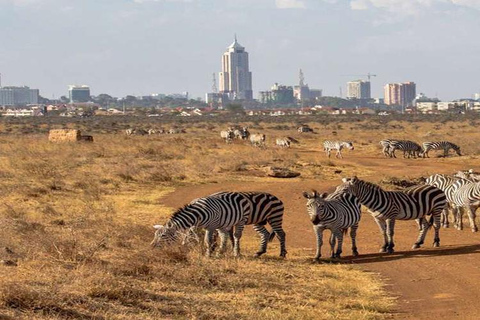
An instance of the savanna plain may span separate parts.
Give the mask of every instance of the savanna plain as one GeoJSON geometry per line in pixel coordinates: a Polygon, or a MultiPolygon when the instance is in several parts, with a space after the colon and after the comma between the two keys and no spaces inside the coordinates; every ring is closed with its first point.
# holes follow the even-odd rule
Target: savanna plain
{"type": "MultiPolygon", "coordinates": [[[[343,177],[357,176],[390,190],[402,188],[402,184],[437,173],[453,174],[457,170],[480,169],[480,118],[476,115],[441,116],[369,117],[332,117],[322,116],[273,118],[225,117],[213,119],[156,119],[136,117],[96,117],[84,119],[0,119],[0,319],[371,319],[402,318],[477,319],[480,277],[480,235],[469,230],[441,229],[441,248],[432,248],[433,234],[429,232],[425,246],[418,250],[410,250],[418,234],[414,221],[397,221],[395,254],[378,254],[381,236],[371,216],[364,210],[358,233],[359,257],[351,257],[349,238],[344,241],[344,257],[340,260],[322,259],[321,263],[314,263],[315,239],[301,192],[316,189],[320,192],[331,192],[343,177]],[[284,227],[287,237],[287,259],[280,258],[278,240],[269,243],[268,252],[260,258],[253,258],[260,240],[248,225],[242,240],[242,257],[234,258],[229,251],[222,257],[204,258],[201,245],[153,249],[149,245],[154,233],[152,225],[165,222],[175,210],[194,199],[222,190],[271,192],[285,203],[284,227]],[[418,141],[448,140],[460,145],[463,155],[440,157],[442,153],[431,152],[429,159],[405,159],[397,152],[398,159],[384,158],[378,141],[385,137],[418,141]],[[220,131],[233,125],[248,126],[251,133],[265,133],[267,146],[259,148],[239,139],[229,144],[220,138],[220,131]],[[70,127],[94,136],[94,142],[54,143],[47,141],[48,130],[70,127]],[[352,141],[356,149],[343,151],[344,159],[326,158],[322,144],[325,139],[352,141]],[[167,129],[175,126],[186,129],[183,134],[124,135],[126,128],[167,129]],[[288,179],[267,177],[267,167],[281,167],[300,173],[299,177],[288,179]],[[275,147],[275,137],[291,136],[299,141],[288,148],[275,147]],[[301,124],[308,124],[315,132],[301,134],[295,129],[301,124]]],[[[328,245],[323,246],[322,257],[329,257],[328,245]]]]}

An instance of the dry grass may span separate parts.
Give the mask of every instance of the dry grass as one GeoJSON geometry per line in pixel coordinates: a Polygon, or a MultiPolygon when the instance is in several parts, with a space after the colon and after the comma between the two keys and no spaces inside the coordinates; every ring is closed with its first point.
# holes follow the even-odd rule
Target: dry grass
{"type": "MultiPolygon", "coordinates": [[[[355,152],[379,157],[378,140],[387,136],[417,138],[420,142],[424,136],[449,139],[451,130],[478,135],[473,128],[454,123],[435,129],[437,124],[388,123],[384,133],[364,129],[375,125],[363,122],[351,124],[310,124],[319,134],[299,134],[294,131],[296,122],[273,126],[260,123],[257,128],[264,127],[269,146],[265,149],[254,148],[243,142],[226,145],[217,135],[223,125],[198,125],[184,135],[133,137],[111,134],[96,135],[94,144],[49,144],[45,135],[4,135],[0,137],[0,191],[2,195],[0,210],[0,265],[0,319],[38,318],[43,319],[66,318],[113,319],[188,318],[206,319],[219,318],[311,319],[316,318],[335,319],[382,318],[388,316],[393,303],[374,276],[350,266],[334,264],[313,264],[307,259],[310,254],[299,249],[289,248],[289,260],[281,260],[268,256],[261,259],[203,258],[199,249],[152,250],[148,246],[153,234],[151,224],[163,221],[172,210],[159,204],[159,198],[181,186],[235,180],[252,182],[268,180],[262,170],[266,166],[282,166],[302,173],[301,179],[338,179],[340,175],[373,175],[375,169],[325,158],[321,152],[321,140],[333,138],[351,140],[357,145],[355,152]],[[287,151],[273,147],[274,137],[287,134],[301,141],[287,151]],[[8,266],[8,260],[17,266],[8,266]]],[[[476,161],[477,139],[461,142],[470,162],[476,161]]],[[[245,252],[253,252],[258,240],[245,238],[245,252]]],[[[457,163],[459,158],[448,158],[441,161],[457,163]]],[[[274,244],[271,252],[278,251],[274,244]]]]}

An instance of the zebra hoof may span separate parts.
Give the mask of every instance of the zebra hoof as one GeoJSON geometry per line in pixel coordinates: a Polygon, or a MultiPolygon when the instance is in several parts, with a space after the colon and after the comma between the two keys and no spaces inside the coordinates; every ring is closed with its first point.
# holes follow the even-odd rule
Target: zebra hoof
{"type": "Polygon", "coordinates": [[[472,228],[472,232],[478,232],[478,228],[477,227],[473,227],[475,228],[472,228]]]}
{"type": "Polygon", "coordinates": [[[419,249],[420,248],[420,244],[414,244],[412,247],[412,249],[419,249]]]}
{"type": "Polygon", "coordinates": [[[357,250],[356,249],[352,251],[352,256],[355,257],[359,256],[359,254],[357,250]]]}
{"type": "Polygon", "coordinates": [[[388,254],[390,254],[394,253],[394,249],[392,248],[388,248],[387,251],[388,254]]]}
{"type": "Polygon", "coordinates": [[[380,248],[379,252],[382,253],[386,253],[387,251],[387,249],[383,247],[381,248],[380,248]]]}
{"type": "Polygon", "coordinates": [[[438,248],[440,246],[439,242],[434,242],[433,245],[433,247],[438,248]]]}
{"type": "Polygon", "coordinates": [[[254,257],[258,258],[259,257],[263,255],[263,254],[267,252],[263,251],[260,251],[256,253],[255,253],[254,257]]]}

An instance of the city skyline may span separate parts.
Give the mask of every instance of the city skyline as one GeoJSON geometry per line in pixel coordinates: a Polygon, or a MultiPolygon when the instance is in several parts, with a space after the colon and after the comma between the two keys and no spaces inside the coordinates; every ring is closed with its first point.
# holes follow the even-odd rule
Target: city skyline
{"type": "Polygon", "coordinates": [[[67,95],[65,88],[70,83],[85,83],[91,86],[93,95],[108,93],[114,96],[143,95],[189,91],[191,97],[202,97],[211,88],[211,74],[221,68],[218,59],[236,31],[241,42],[250,52],[250,70],[254,74],[253,87],[254,96],[274,83],[295,84],[298,70],[303,68],[310,86],[323,89],[324,95],[338,96],[340,85],[346,93],[346,83],[356,78],[346,78],[344,74],[363,74],[370,72],[379,75],[371,81],[372,97],[382,97],[384,84],[411,81],[418,83],[418,91],[445,100],[471,97],[480,90],[480,82],[477,78],[475,66],[480,65],[480,44],[475,41],[475,31],[480,29],[479,13],[480,3],[474,0],[384,1],[377,0],[329,1],[295,0],[224,2],[213,0],[207,3],[193,0],[188,1],[128,0],[117,3],[112,1],[0,0],[0,32],[3,42],[0,52],[0,70],[3,86],[27,86],[40,89],[42,96],[49,98],[67,95]]]}

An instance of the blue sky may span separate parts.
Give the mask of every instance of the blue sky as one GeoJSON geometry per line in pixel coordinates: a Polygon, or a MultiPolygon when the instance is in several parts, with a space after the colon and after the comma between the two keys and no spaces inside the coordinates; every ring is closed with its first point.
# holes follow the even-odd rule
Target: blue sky
{"type": "Polygon", "coordinates": [[[253,74],[254,96],[258,91],[266,90],[275,82],[292,85],[298,82],[298,72],[301,67],[311,88],[322,88],[325,95],[338,95],[341,85],[345,94],[346,82],[369,72],[379,75],[371,80],[373,96],[383,96],[382,86],[389,82],[413,81],[417,83],[417,91],[445,100],[470,96],[480,90],[480,0],[0,0],[0,71],[3,85],[26,85],[40,89],[42,95],[49,98],[66,94],[68,84],[89,84],[93,94],[106,93],[121,97],[129,94],[142,95],[188,91],[192,97],[203,97],[204,93],[211,90],[212,73],[220,71],[221,55],[232,41],[235,33],[250,55],[250,67],[253,74]]]}

